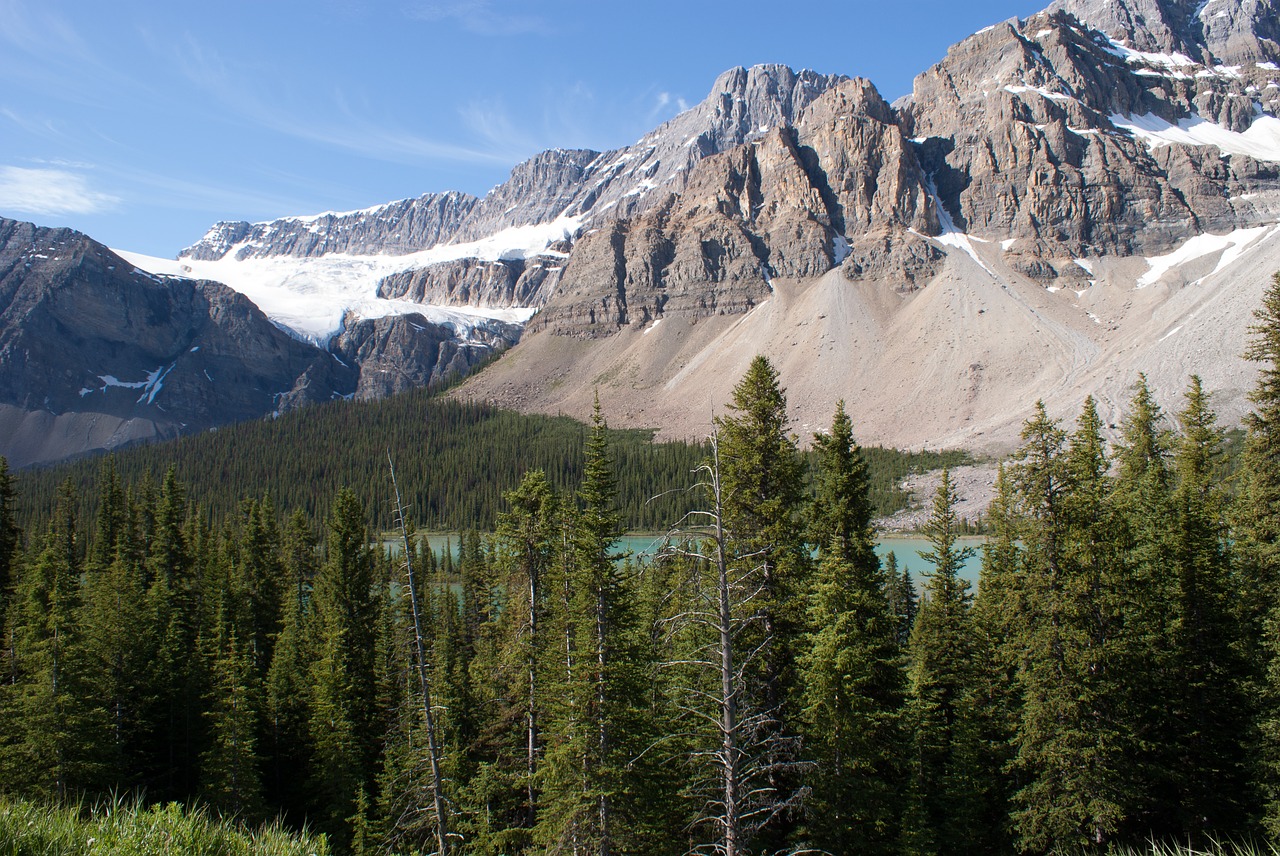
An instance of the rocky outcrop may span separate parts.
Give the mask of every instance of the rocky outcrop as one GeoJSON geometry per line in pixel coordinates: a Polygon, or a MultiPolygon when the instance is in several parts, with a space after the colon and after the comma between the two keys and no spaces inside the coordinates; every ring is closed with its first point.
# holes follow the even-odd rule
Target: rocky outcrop
{"type": "Polygon", "coordinates": [[[1121,3],[1110,0],[1055,0],[1049,11],[1068,11],[1081,21],[1117,40],[1122,40],[1137,50],[1169,54],[1181,53],[1205,65],[1231,65],[1280,60],[1280,5],[1273,0],[1132,0],[1121,3]]]}
{"type": "Polygon", "coordinates": [[[917,139],[921,161],[959,229],[992,240],[1020,239],[1027,258],[1023,269],[1053,274],[1054,260],[1092,255],[1149,253],[1164,250],[1190,234],[1249,226],[1277,211],[1276,164],[1206,146],[1154,145],[1128,128],[1129,117],[1150,117],[1167,123],[1211,121],[1233,131],[1246,130],[1264,106],[1263,91],[1245,76],[1191,65],[1169,66],[1125,51],[1062,11],[998,25],[955,46],[941,63],[917,78],[912,96],[898,107],[905,133],[917,139]]]}
{"type": "Polygon", "coordinates": [[[518,327],[498,321],[490,321],[476,327],[464,342],[447,326],[431,323],[419,314],[355,321],[333,343],[333,349],[345,362],[360,367],[354,396],[359,399],[376,399],[411,389],[437,385],[463,376],[518,341],[521,332],[518,327]]]}
{"type": "Polygon", "coordinates": [[[378,297],[409,300],[419,303],[446,306],[474,306],[492,308],[504,308],[538,306],[544,304],[558,281],[564,262],[562,257],[540,256],[529,260],[517,259],[489,261],[467,258],[412,269],[386,277],[378,285],[378,297]]]}
{"type": "Polygon", "coordinates": [[[644,323],[666,316],[697,318],[746,312],[770,296],[773,278],[806,279],[822,276],[852,254],[848,235],[856,236],[858,252],[849,269],[855,278],[892,277],[896,287],[914,288],[940,254],[921,247],[912,230],[936,235],[940,224],[912,143],[903,138],[892,111],[868,80],[845,80],[809,102],[794,124],[777,127],[759,140],[702,160],[691,172],[682,191],[634,218],[614,222],[582,237],[573,250],[555,296],[530,327],[568,335],[603,336],[631,323],[644,323]],[[888,235],[904,239],[902,249],[888,235]]]}
{"type": "Polygon", "coordinates": [[[198,242],[178,255],[204,261],[220,259],[234,249],[238,259],[284,256],[309,257],[333,252],[359,255],[411,253],[450,240],[478,201],[473,197],[455,191],[399,201],[360,211],[322,214],[308,217],[285,218],[265,223],[219,222],[198,242]]]}

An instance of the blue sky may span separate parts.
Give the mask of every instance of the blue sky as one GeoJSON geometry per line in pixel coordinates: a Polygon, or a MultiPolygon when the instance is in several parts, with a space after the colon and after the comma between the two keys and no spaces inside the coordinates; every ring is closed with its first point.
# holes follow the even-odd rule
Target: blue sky
{"type": "Polygon", "coordinates": [[[718,73],[735,66],[771,62],[871,79],[889,101],[909,92],[914,75],[941,59],[949,45],[993,22],[1034,13],[1048,0],[981,0],[965,3],[919,0],[911,4],[827,0],[717,3],[657,0],[634,4],[579,0],[518,3],[495,0],[261,0],[250,2],[0,0],[0,215],[78,229],[113,247],[170,258],[219,219],[264,220],[286,215],[361,208],[426,192],[456,189],[479,195],[504,180],[514,164],[552,146],[610,149],[627,144],[707,94],[718,73]]]}

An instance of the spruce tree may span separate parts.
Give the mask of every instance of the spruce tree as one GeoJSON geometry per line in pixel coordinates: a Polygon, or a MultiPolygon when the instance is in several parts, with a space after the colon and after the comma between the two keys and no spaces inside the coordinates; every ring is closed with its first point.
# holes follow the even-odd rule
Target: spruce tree
{"type": "MultiPolygon", "coordinates": [[[[728,415],[716,418],[722,471],[724,526],[730,540],[729,552],[738,564],[735,573],[744,573],[746,564],[758,565],[761,589],[753,603],[760,620],[752,632],[757,633],[761,656],[754,666],[763,704],[779,732],[763,742],[778,755],[768,762],[769,788],[789,805],[799,783],[784,771],[798,760],[797,686],[794,661],[804,627],[803,597],[809,557],[804,545],[801,526],[803,465],[794,439],[787,435],[786,393],[780,386],[777,372],[765,356],[757,356],[732,392],[728,415]]],[[[762,845],[776,848],[784,846],[793,818],[784,810],[773,816],[764,831],[762,845]]]]}
{"type": "Polygon", "coordinates": [[[898,716],[904,690],[897,643],[901,618],[892,611],[874,545],[872,516],[865,462],[853,440],[850,420],[839,402],[830,433],[814,436],[819,459],[816,492],[810,514],[810,537],[823,547],[808,597],[806,638],[797,662],[802,690],[802,729],[808,759],[813,762],[808,777],[810,792],[805,804],[807,844],[834,853],[888,853],[896,842],[902,744],[898,716]]]}
{"type": "Polygon", "coordinates": [[[345,846],[351,842],[351,822],[359,795],[371,791],[380,729],[377,722],[376,645],[384,581],[378,578],[376,562],[369,546],[364,510],[354,494],[344,488],[335,498],[328,528],[327,557],[317,576],[313,600],[316,619],[316,655],[312,664],[309,735],[314,751],[311,777],[323,827],[345,846]]]}
{"type": "Polygon", "coordinates": [[[1222,482],[1223,435],[1198,376],[1192,376],[1178,420],[1181,433],[1174,450],[1175,485],[1171,499],[1167,571],[1175,586],[1169,617],[1169,694],[1164,703],[1171,716],[1164,742],[1173,752],[1166,762],[1170,780],[1175,783],[1179,826],[1175,834],[1200,846],[1228,831],[1243,830],[1252,802],[1246,751],[1253,700],[1248,695],[1249,677],[1237,604],[1246,601],[1231,562],[1228,522],[1228,498],[1222,482]]]}
{"type": "Polygon", "coordinates": [[[1014,736],[1013,770],[1019,779],[1011,818],[1018,846],[1025,851],[1042,851],[1056,847],[1099,846],[1114,838],[1141,795],[1133,794],[1135,753],[1131,723],[1125,717],[1121,650],[1124,644],[1115,579],[1116,567],[1109,508],[1108,466],[1095,405],[1087,400],[1068,449],[1063,431],[1046,416],[1042,404],[1023,430],[1024,445],[1012,478],[1024,516],[1021,528],[1022,583],[1028,619],[1018,637],[1004,641],[1018,659],[1018,684],[1022,702],[1014,736]]]}
{"type": "Polygon", "coordinates": [[[13,568],[21,534],[15,519],[15,511],[16,491],[13,477],[9,472],[7,460],[0,455],[0,625],[7,612],[8,600],[15,581],[13,568]]]}
{"type": "Polygon", "coordinates": [[[209,723],[210,742],[201,756],[201,794],[205,802],[224,814],[250,822],[260,819],[264,810],[257,737],[261,700],[260,683],[254,669],[252,654],[238,641],[234,627],[221,626],[216,640],[210,692],[204,714],[209,723]]]}
{"type": "Polygon", "coordinates": [[[968,584],[958,573],[975,550],[957,545],[959,522],[954,510],[956,499],[948,470],[944,469],[925,531],[932,549],[919,555],[933,564],[913,629],[908,656],[906,721],[910,732],[909,777],[903,826],[903,849],[908,854],[946,854],[970,850],[979,834],[980,806],[975,774],[978,768],[978,731],[974,712],[975,666],[975,636],[970,615],[968,584]]]}
{"type": "Polygon", "coordinates": [[[1250,398],[1256,408],[1243,419],[1247,432],[1241,463],[1240,487],[1235,506],[1235,540],[1243,590],[1251,595],[1243,600],[1241,614],[1246,630],[1246,645],[1260,698],[1259,735],[1255,751],[1255,775],[1263,802],[1263,826],[1270,837],[1280,836],[1280,718],[1272,713],[1280,702],[1280,607],[1276,606],[1280,585],[1280,272],[1275,273],[1264,293],[1262,305],[1254,311],[1255,325],[1251,326],[1244,358],[1259,363],[1258,377],[1250,398]]]}
{"type": "Polygon", "coordinates": [[[83,789],[101,786],[104,774],[102,749],[106,735],[104,712],[86,692],[84,659],[78,622],[80,553],[75,514],[78,499],[68,482],[59,491],[58,506],[39,553],[24,566],[13,595],[8,624],[9,644],[7,669],[11,680],[0,695],[0,718],[6,725],[0,733],[0,780],[19,792],[62,800],[83,789]]]}

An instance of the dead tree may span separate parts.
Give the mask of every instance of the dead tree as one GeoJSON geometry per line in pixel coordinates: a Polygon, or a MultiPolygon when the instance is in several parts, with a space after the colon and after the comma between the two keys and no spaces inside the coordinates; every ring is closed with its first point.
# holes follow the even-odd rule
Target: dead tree
{"type": "Polygon", "coordinates": [[[797,769],[795,739],[784,735],[777,708],[768,706],[770,695],[760,679],[762,660],[771,642],[760,605],[766,590],[766,565],[760,554],[734,555],[725,522],[718,435],[711,436],[711,459],[698,470],[699,486],[706,494],[707,508],[688,513],[669,533],[660,560],[682,562],[687,568],[682,604],[663,620],[668,645],[679,652],[661,665],[681,676],[674,683],[673,702],[685,724],[680,739],[693,748],[689,755],[696,769],[690,790],[702,801],[695,823],[708,822],[716,831],[715,840],[690,847],[694,851],[737,856],[751,851],[753,834],[780,813],[795,807],[802,793],[781,793],[776,784],[783,772],[797,769]]]}
{"type": "Polygon", "coordinates": [[[427,739],[431,777],[432,806],[435,819],[437,850],[439,856],[449,856],[448,816],[443,790],[440,755],[431,700],[430,685],[418,596],[418,589],[413,570],[412,551],[404,509],[391,456],[387,454],[396,503],[396,518],[402,534],[405,564],[413,625],[417,673],[419,678],[423,716],[427,739]]]}

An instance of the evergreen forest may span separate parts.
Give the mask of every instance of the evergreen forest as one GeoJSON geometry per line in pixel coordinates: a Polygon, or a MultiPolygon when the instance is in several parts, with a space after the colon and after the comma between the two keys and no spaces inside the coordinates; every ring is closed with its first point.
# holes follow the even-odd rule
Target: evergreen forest
{"type": "Polygon", "coordinates": [[[580,437],[578,462],[555,472],[531,463],[493,500],[492,526],[474,525],[455,550],[432,554],[417,537],[415,522],[441,523],[415,482],[431,480],[430,463],[393,470],[399,445],[379,439],[365,451],[366,482],[309,484],[324,497],[208,499],[172,466],[159,483],[122,474],[113,457],[95,463],[91,479],[64,478],[46,515],[19,518],[21,480],[0,467],[0,802],[64,812],[126,794],[162,819],[173,802],[198,814],[321,834],[331,853],[751,854],[805,852],[900,855],[1116,852],[1148,842],[1280,841],[1280,273],[1257,312],[1247,355],[1260,369],[1238,469],[1228,478],[1225,434],[1197,377],[1174,413],[1163,412],[1139,376],[1116,442],[1108,442],[1091,398],[1068,425],[1036,405],[1017,450],[1001,467],[976,592],[957,573],[972,548],[960,546],[955,489],[945,469],[926,525],[933,571],[919,582],[876,558],[870,466],[855,440],[856,404],[839,406],[805,455],[787,429],[785,393],[769,360],[756,357],[682,479],[662,555],[642,563],[620,554],[623,494],[625,437],[609,430],[600,409],[580,437]],[[375,527],[400,531],[405,550],[376,547],[375,527]]]}

